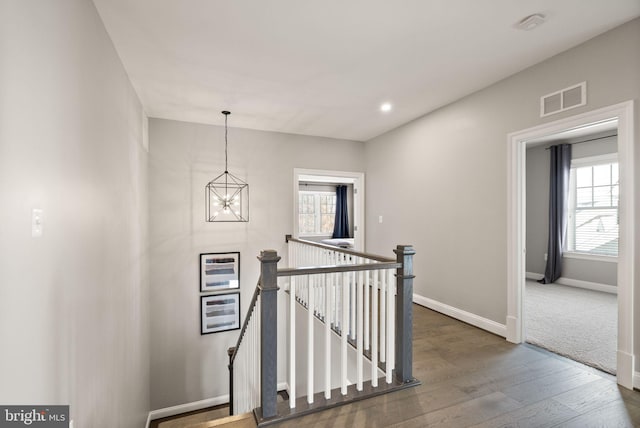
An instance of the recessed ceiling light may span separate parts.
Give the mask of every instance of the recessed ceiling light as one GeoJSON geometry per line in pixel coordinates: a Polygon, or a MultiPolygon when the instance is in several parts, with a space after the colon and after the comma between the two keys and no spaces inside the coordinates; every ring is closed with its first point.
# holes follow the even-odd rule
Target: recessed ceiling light
{"type": "Polygon", "coordinates": [[[380,111],[385,112],[387,112],[391,111],[392,107],[391,103],[387,102],[386,102],[380,105],[380,111]]]}
{"type": "Polygon", "coordinates": [[[544,23],[546,19],[545,15],[538,13],[527,16],[514,25],[516,28],[521,30],[528,31],[532,30],[544,23]]]}

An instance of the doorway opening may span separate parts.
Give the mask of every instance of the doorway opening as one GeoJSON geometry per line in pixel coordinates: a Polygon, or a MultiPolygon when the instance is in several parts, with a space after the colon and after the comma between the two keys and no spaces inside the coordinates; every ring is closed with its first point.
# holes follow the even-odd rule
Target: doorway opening
{"type": "Polygon", "coordinates": [[[619,178],[619,232],[617,273],[617,329],[616,374],[618,383],[627,388],[633,388],[634,361],[633,334],[633,271],[634,249],[634,169],[633,158],[634,132],[633,128],[634,114],[633,102],[630,101],[513,133],[508,136],[508,174],[509,182],[508,205],[508,293],[507,340],[517,344],[526,340],[525,323],[525,309],[524,301],[527,266],[527,239],[526,235],[527,221],[527,185],[526,181],[527,149],[528,145],[545,138],[553,139],[562,132],[586,132],[588,126],[617,120],[617,135],[619,178]]]}
{"type": "Polygon", "coordinates": [[[346,246],[357,251],[365,251],[364,236],[364,173],[324,170],[294,168],[293,192],[294,208],[293,217],[294,221],[293,228],[294,237],[328,243],[332,245],[346,246]],[[332,241],[333,221],[324,221],[334,215],[335,205],[336,186],[346,186],[346,202],[349,226],[347,238],[332,241]]]}
{"type": "Polygon", "coordinates": [[[524,341],[615,375],[617,342],[617,297],[618,213],[619,177],[617,153],[617,119],[590,124],[526,142],[526,183],[525,286],[523,295],[524,341]],[[561,198],[567,203],[565,220],[550,219],[549,206],[551,149],[559,145],[571,150],[570,162],[565,163],[569,170],[568,193],[561,198]],[[559,221],[566,226],[566,235],[559,267],[558,260],[547,261],[549,222],[559,221]],[[549,283],[543,279],[549,262],[560,272],[560,277],[549,283]]]}

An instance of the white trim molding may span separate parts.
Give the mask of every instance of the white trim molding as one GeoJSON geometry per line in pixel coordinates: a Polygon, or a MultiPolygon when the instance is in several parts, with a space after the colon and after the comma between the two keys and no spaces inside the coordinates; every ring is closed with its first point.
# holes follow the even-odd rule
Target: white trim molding
{"type": "Polygon", "coordinates": [[[618,340],[617,383],[624,387],[633,389],[634,377],[634,270],[636,233],[635,228],[635,195],[634,146],[636,140],[634,126],[635,116],[633,100],[621,103],[512,133],[507,136],[507,199],[508,205],[507,235],[508,239],[507,270],[507,340],[514,343],[521,343],[524,339],[522,309],[525,272],[526,224],[526,146],[529,141],[554,135],[562,131],[579,128],[595,123],[611,120],[617,120],[618,137],[618,157],[620,173],[619,231],[618,280],[618,340]]]}
{"type": "Polygon", "coordinates": [[[502,337],[506,337],[507,333],[507,326],[494,321],[440,302],[414,293],[413,298],[413,302],[422,306],[444,314],[479,328],[485,330],[502,337]]]}
{"type": "MultiPolygon", "coordinates": [[[[174,416],[189,412],[201,410],[206,408],[230,403],[229,402],[229,394],[219,396],[194,402],[158,409],[150,411],[147,419],[146,428],[148,428],[152,420],[154,420],[174,416]]],[[[289,385],[285,381],[277,384],[278,391],[287,391],[289,394],[289,385]]]]}
{"type": "Polygon", "coordinates": [[[634,388],[640,390],[640,372],[635,372],[634,375],[634,379],[633,384],[634,382],[634,388]]]}
{"type": "MultiPolygon", "coordinates": [[[[612,285],[586,281],[563,277],[559,277],[555,282],[556,283],[562,285],[585,289],[603,292],[611,294],[618,294],[617,286],[612,285]]],[[[525,279],[537,281],[545,276],[539,273],[525,272],[525,279]]]]}
{"type": "Polygon", "coordinates": [[[545,276],[543,274],[530,272],[526,272],[525,275],[525,277],[526,279],[536,281],[541,279],[545,276]]]}
{"type": "Polygon", "coordinates": [[[356,250],[360,251],[364,251],[365,247],[365,173],[361,172],[354,172],[298,168],[294,168],[293,173],[293,236],[297,238],[299,229],[298,198],[299,182],[303,179],[311,180],[321,182],[326,182],[348,184],[353,184],[354,188],[354,204],[353,208],[354,222],[353,226],[354,232],[354,245],[356,250]]]}
{"type": "Polygon", "coordinates": [[[613,294],[618,294],[617,286],[586,281],[573,279],[569,278],[561,277],[555,282],[561,285],[563,285],[597,291],[613,294]]]}
{"type": "Polygon", "coordinates": [[[229,403],[229,394],[219,396],[194,402],[168,407],[150,411],[148,421],[174,416],[184,413],[205,409],[206,408],[229,403]]]}

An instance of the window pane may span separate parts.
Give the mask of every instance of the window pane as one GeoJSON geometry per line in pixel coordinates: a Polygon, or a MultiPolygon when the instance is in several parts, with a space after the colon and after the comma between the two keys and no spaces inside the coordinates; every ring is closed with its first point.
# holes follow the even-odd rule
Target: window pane
{"type": "Polygon", "coordinates": [[[299,233],[304,235],[305,234],[313,234],[315,231],[315,215],[311,214],[299,214],[299,229],[300,227],[299,233]]]}
{"type": "Polygon", "coordinates": [[[615,186],[612,186],[612,206],[618,207],[619,193],[619,188],[616,184],[615,186]]]}
{"type": "Polygon", "coordinates": [[[320,195],[320,211],[322,214],[326,214],[331,213],[335,214],[335,204],[336,196],[334,195],[320,195]]]}
{"type": "Polygon", "coordinates": [[[592,207],[592,187],[587,188],[581,188],[577,189],[576,194],[576,203],[577,207],[592,207]]]}
{"type": "Polygon", "coordinates": [[[307,234],[311,234],[315,233],[315,194],[301,193],[299,195],[299,234],[303,235],[307,234]]]}
{"type": "Polygon", "coordinates": [[[611,196],[612,190],[610,186],[604,186],[600,187],[593,187],[594,195],[594,202],[593,207],[605,207],[612,206],[611,201],[611,196]]]}
{"type": "Polygon", "coordinates": [[[299,194],[299,214],[310,214],[314,213],[315,208],[314,201],[314,194],[299,194]]]}
{"type": "Polygon", "coordinates": [[[576,182],[577,187],[583,187],[592,186],[592,167],[582,167],[576,169],[576,178],[577,184],[576,182]]]}
{"type": "Polygon", "coordinates": [[[299,233],[302,235],[316,235],[320,234],[329,235],[333,233],[336,204],[336,193],[322,192],[304,191],[299,193],[299,233]]]}
{"type": "Polygon", "coordinates": [[[575,168],[575,206],[570,213],[569,235],[572,239],[569,244],[574,247],[568,250],[597,255],[617,256],[618,252],[618,184],[618,164],[603,159],[601,164],[592,166],[575,168]]]}
{"type": "Polygon", "coordinates": [[[336,214],[322,214],[321,217],[321,232],[324,234],[332,234],[334,229],[335,215],[336,214]]]}
{"type": "Polygon", "coordinates": [[[617,209],[600,209],[598,210],[588,210],[576,211],[575,251],[596,254],[617,256],[618,246],[618,232],[617,209]]]}
{"type": "Polygon", "coordinates": [[[332,194],[321,194],[320,197],[320,210],[321,214],[320,223],[320,232],[324,234],[329,234],[333,233],[335,218],[335,214],[336,196],[332,194]]]}
{"type": "Polygon", "coordinates": [[[593,174],[594,186],[608,185],[611,184],[611,164],[606,164],[604,165],[597,165],[593,167],[593,174]]]}

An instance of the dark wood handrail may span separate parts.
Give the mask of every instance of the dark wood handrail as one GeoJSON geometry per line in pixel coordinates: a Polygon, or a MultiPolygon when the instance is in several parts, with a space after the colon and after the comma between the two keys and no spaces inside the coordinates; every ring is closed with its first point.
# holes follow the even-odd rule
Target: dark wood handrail
{"type": "Polygon", "coordinates": [[[370,259],[379,262],[395,262],[395,259],[381,256],[373,254],[356,251],[317,242],[292,237],[292,235],[286,235],[285,238],[287,243],[291,241],[292,242],[296,242],[316,247],[334,251],[358,257],[370,259]]]}
{"type": "Polygon", "coordinates": [[[241,330],[236,344],[234,347],[230,347],[228,351],[230,359],[228,364],[232,367],[237,354],[237,353],[247,329],[253,312],[257,302],[257,299],[260,293],[260,279],[257,284],[252,298],[241,330]]]}
{"type": "Polygon", "coordinates": [[[233,416],[234,408],[234,391],[233,368],[234,362],[250,321],[257,302],[257,300],[260,294],[260,279],[259,279],[253,295],[241,330],[235,346],[228,348],[229,364],[228,363],[229,375],[229,414],[233,416]]]}
{"type": "Polygon", "coordinates": [[[277,276],[280,277],[308,275],[345,272],[377,270],[394,269],[402,268],[402,263],[392,262],[386,262],[363,264],[333,265],[310,267],[286,268],[277,270],[277,276]]]}

